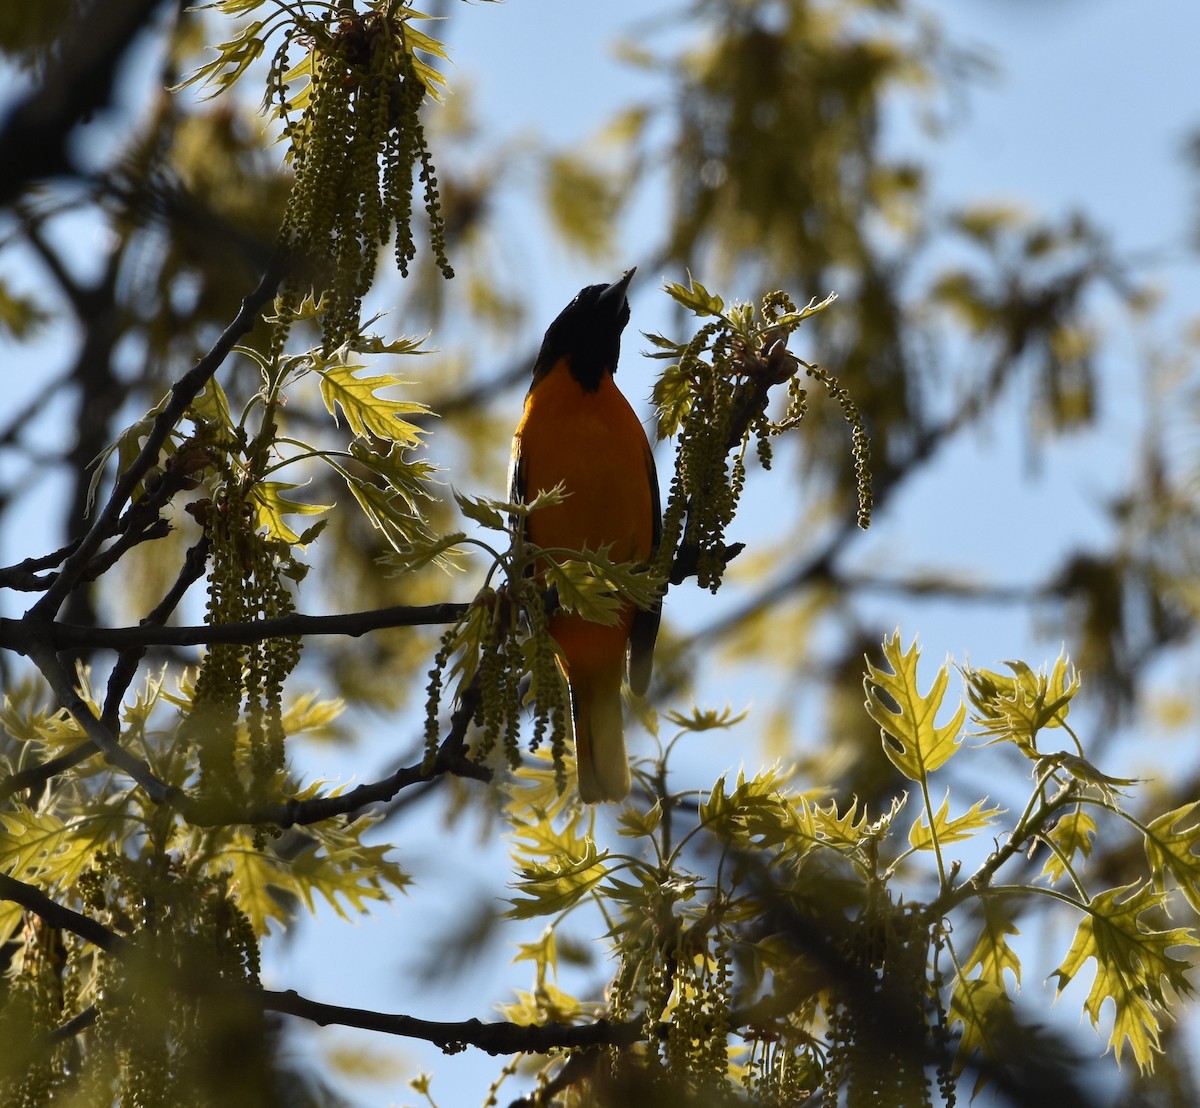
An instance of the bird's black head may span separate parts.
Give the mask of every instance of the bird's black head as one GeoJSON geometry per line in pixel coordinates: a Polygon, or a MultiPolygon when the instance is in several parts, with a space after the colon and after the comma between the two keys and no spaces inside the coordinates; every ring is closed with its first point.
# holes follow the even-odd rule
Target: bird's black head
{"type": "Polygon", "coordinates": [[[560,358],[567,357],[571,374],[587,392],[597,390],[605,373],[616,373],[621,334],[631,315],[625,292],[636,269],[629,269],[618,282],[608,285],[593,285],[583,288],[547,329],[533,372],[535,381],[553,367],[560,358]]]}

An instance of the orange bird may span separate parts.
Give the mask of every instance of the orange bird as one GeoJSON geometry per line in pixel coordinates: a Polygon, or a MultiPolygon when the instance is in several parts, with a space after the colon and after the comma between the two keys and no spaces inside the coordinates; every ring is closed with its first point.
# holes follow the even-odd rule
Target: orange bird
{"type": "MultiPolygon", "coordinates": [[[[527,518],[527,538],[537,546],[595,550],[609,544],[612,561],[648,562],[661,537],[661,506],[656,471],[648,440],[637,415],[615,384],[621,334],[631,315],[625,292],[634,272],[631,268],[617,283],[584,287],[549,327],[532,371],[532,380],[512,446],[511,489],[513,498],[527,501],[562,482],[568,494],[561,504],[540,508],[527,518]]],[[[605,626],[562,611],[551,616],[549,629],[564,655],[572,702],[579,790],[584,802],[624,799],[630,788],[620,693],[627,652],[629,685],[636,694],[645,695],[650,678],[660,612],[640,610],[626,601],[617,625],[605,626]]]]}

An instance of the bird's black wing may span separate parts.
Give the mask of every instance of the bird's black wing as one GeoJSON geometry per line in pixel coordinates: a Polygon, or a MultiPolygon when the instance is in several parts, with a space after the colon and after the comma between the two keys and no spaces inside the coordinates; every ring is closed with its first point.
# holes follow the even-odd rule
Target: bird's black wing
{"type": "MultiPolygon", "coordinates": [[[[661,601],[649,609],[636,609],[630,635],[628,678],[631,690],[638,696],[644,696],[649,687],[653,664],[653,655],[661,618],[661,601]]],[[[662,518],[660,492],[653,454],[647,442],[646,463],[651,489],[653,518],[652,549],[651,557],[657,552],[662,536],[662,518]]]]}

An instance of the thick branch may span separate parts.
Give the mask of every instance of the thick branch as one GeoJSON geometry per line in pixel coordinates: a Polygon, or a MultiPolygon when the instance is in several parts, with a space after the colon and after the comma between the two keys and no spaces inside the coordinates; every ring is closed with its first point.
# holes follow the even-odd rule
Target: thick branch
{"type": "MultiPolygon", "coordinates": [[[[389,628],[442,625],[458,622],[470,607],[467,603],[447,602],[421,606],[400,605],[351,613],[319,616],[296,613],[281,617],[237,623],[175,627],[146,624],[117,628],[99,628],[59,623],[47,623],[47,631],[56,650],[95,649],[123,650],[204,645],[219,643],[250,644],[270,639],[301,636],[339,635],[357,637],[372,631],[389,628]]],[[[24,653],[29,642],[28,627],[21,619],[0,618],[0,647],[24,653]]]]}
{"type": "Polygon", "coordinates": [[[504,1022],[483,1022],[475,1018],[459,1022],[429,1021],[406,1015],[351,1008],[312,1001],[292,991],[279,992],[264,990],[260,995],[265,1009],[304,1018],[321,1026],[336,1025],[353,1027],[432,1042],[447,1053],[457,1053],[471,1045],[490,1054],[544,1053],[554,1048],[629,1045],[642,1039],[642,1021],[615,1023],[603,1019],[589,1024],[571,1025],[554,1022],[526,1025],[504,1022]]]}
{"type": "Polygon", "coordinates": [[[104,951],[119,954],[126,944],[122,937],[99,922],[54,901],[35,886],[18,880],[0,872],[0,899],[16,903],[44,920],[53,927],[76,934],[104,951]]]}
{"type": "MultiPolygon", "coordinates": [[[[324,1026],[336,1024],[429,1041],[451,1054],[472,1045],[491,1054],[542,1053],[556,1047],[632,1044],[642,1036],[642,1022],[614,1023],[605,1020],[583,1025],[569,1025],[552,1022],[540,1025],[523,1025],[506,1022],[485,1023],[477,1019],[455,1022],[429,1021],[401,1014],[391,1014],[321,1003],[307,999],[295,992],[248,989],[246,995],[267,1010],[293,1015],[324,1026]]],[[[15,902],[56,928],[74,933],[108,953],[121,954],[129,945],[124,938],[104,925],[49,898],[36,887],[0,873],[0,899],[15,902]]],[[[73,1022],[91,1018],[83,1012],[73,1022]]]]}

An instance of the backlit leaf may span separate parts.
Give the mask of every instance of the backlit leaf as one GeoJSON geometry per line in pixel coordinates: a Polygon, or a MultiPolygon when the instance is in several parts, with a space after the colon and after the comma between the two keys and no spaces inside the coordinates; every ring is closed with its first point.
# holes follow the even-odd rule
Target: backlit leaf
{"type": "Polygon", "coordinates": [[[953,819],[949,818],[949,791],[934,816],[934,825],[931,830],[926,813],[922,812],[910,828],[909,841],[914,850],[930,849],[935,841],[942,845],[970,838],[977,832],[991,825],[995,817],[1003,811],[999,807],[985,808],[986,798],[977,801],[968,811],[953,819]]]}
{"type": "MultiPolygon", "coordinates": [[[[1058,847],[1070,862],[1078,854],[1085,858],[1090,857],[1097,828],[1096,822],[1086,809],[1081,806],[1059,818],[1046,834],[1047,838],[1058,847]]],[[[1047,858],[1042,873],[1052,881],[1060,880],[1066,872],[1062,859],[1052,851],[1047,858]]]]}
{"type": "Polygon", "coordinates": [[[724,303],[721,297],[713,293],[689,275],[689,287],[675,282],[666,282],[665,291],[678,303],[700,317],[711,316],[720,316],[724,311],[724,303]]]}
{"type": "Polygon", "coordinates": [[[389,400],[376,395],[380,390],[404,383],[391,375],[370,376],[361,378],[354,375],[362,366],[331,364],[316,369],[321,379],[320,392],[327,409],[336,419],[339,408],[353,434],[363,438],[373,435],[387,441],[398,441],[410,446],[417,444],[422,431],[404,418],[416,414],[428,414],[428,408],[420,403],[389,400]]]}
{"type": "Polygon", "coordinates": [[[1049,674],[1034,671],[1022,660],[1004,663],[1014,672],[1012,677],[986,670],[964,669],[968,694],[974,709],[973,722],[981,726],[983,734],[995,736],[993,741],[1011,741],[1029,757],[1038,757],[1036,742],[1039,731],[1045,728],[1062,727],[1067,717],[1071,700],[1080,687],[1079,676],[1065,656],[1060,654],[1049,674]]]}
{"type": "Polygon", "coordinates": [[[883,730],[883,746],[888,757],[905,776],[919,781],[941,766],[958,750],[966,709],[961,702],[950,722],[939,728],[934,721],[941,708],[949,677],[949,666],[941,666],[928,694],[921,694],[917,684],[917,665],[920,653],[915,640],[907,651],[902,650],[899,630],[882,645],[891,673],[869,663],[864,683],[867,711],[883,730]],[[895,707],[884,700],[880,693],[888,695],[895,707]]]}
{"type": "Polygon", "coordinates": [[[255,509],[257,526],[266,529],[270,537],[292,545],[301,545],[301,536],[285,522],[284,515],[318,515],[330,510],[331,505],[310,504],[290,499],[283,494],[300,486],[293,483],[262,481],[252,486],[251,495],[255,509]]]}
{"type": "Polygon", "coordinates": [[[990,898],[983,902],[982,926],[974,948],[962,964],[962,977],[969,977],[975,968],[979,970],[978,978],[1006,992],[1009,985],[1005,977],[1006,972],[1012,973],[1015,984],[1019,985],[1021,980],[1021,968],[1019,958],[1007,940],[1011,936],[1018,936],[1020,932],[1000,901],[990,898]]]}
{"type": "Polygon", "coordinates": [[[1194,910],[1200,913],[1200,859],[1195,850],[1200,841],[1200,821],[1196,818],[1200,801],[1194,801],[1156,818],[1146,827],[1145,846],[1154,888],[1162,892],[1166,889],[1168,875],[1176,883],[1194,910]]]}
{"type": "Polygon", "coordinates": [[[1096,961],[1096,973],[1083,1007],[1094,1026],[1098,1023],[1105,1000],[1114,1001],[1114,1023],[1109,1042],[1119,1063],[1126,1042],[1143,1072],[1152,1068],[1154,1054],[1160,1050],[1160,1026],[1169,1013],[1163,982],[1182,997],[1193,992],[1185,975],[1191,964],[1168,953],[1171,948],[1196,947],[1200,942],[1192,929],[1154,930],[1140,919],[1147,911],[1163,908],[1167,895],[1148,884],[1132,884],[1098,893],[1090,902],[1066,957],[1052,976],[1057,976],[1059,994],[1089,960],[1096,961]]]}

